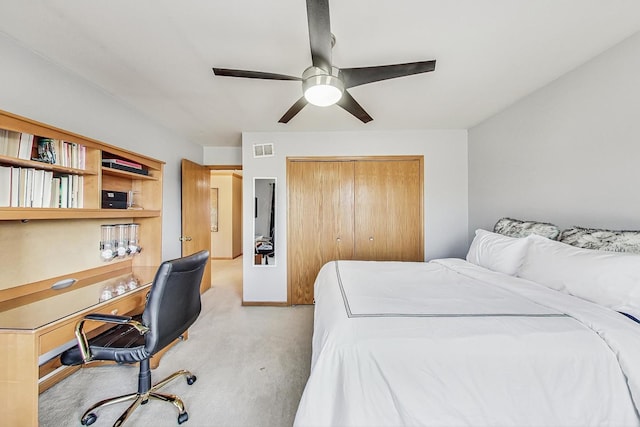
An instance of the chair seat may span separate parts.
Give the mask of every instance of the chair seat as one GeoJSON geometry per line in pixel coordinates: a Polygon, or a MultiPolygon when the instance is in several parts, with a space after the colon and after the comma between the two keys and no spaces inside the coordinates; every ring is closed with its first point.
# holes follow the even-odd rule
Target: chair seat
{"type": "MultiPolygon", "coordinates": [[[[115,326],[109,329],[89,340],[90,351],[94,360],[108,360],[120,363],[135,363],[147,358],[150,356],[145,349],[145,337],[138,332],[133,326],[124,324],[115,326]]],[[[83,363],[82,355],[78,346],[76,346],[62,353],[61,358],[62,365],[79,365],[83,363]]],[[[133,319],[140,320],[139,315],[133,319]]]]}

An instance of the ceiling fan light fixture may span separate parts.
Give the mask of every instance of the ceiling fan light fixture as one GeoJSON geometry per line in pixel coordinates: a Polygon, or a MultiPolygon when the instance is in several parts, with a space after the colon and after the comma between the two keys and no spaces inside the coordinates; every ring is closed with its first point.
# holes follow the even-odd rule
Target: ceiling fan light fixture
{"type": "Polygon", "coordinates": [[[305,99],[310,103],[314,105],[323,107],[333,105],[341,99],[344,91],[344,86],[341,80],[334,76],[326,74],[317,74],[303,80],[303,91],[305,99]]]}

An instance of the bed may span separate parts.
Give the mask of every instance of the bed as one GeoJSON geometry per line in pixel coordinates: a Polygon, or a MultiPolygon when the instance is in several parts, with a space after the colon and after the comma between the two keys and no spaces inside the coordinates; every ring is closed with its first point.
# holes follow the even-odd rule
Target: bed
{"type": "Polygon", "coordinates": [[[570,239],[574,246],[537,235],[539,225],[500,229],[500,220],[493,231],[503,231],[511,236],[482,230],[477,232],[466,259],[441,259],[424,263],[394,262],[334,261],[323,266],[315,283],[315,316],[311,370],[295,419],[295,426],[524,426],[640,426],[640,323],[640,255],[609,250],[636,251],[638,237],[630,232],[609,232],[603,244],[602,230],[574,228],[546,236],[570,239]],[[594,250],[596,240],[610,251],[594,250]]]}

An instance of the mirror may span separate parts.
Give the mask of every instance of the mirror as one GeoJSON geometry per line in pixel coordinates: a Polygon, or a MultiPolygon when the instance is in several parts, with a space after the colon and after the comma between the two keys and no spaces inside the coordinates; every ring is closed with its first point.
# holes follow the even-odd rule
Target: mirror
{"type": "Polygon", "coordinates": [[[275,247],[275,202],[276,178],[254,178],[254,262],[254,266],[276,266],[275,247]]]}

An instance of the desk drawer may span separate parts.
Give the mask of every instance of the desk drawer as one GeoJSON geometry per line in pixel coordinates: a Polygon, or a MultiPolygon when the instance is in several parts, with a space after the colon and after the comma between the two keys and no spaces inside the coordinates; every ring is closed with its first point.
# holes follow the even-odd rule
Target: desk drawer
{"type": "MultiPolygon", "coordinates": [[[[125,315],[131,313],[138,313],[142,311],[144,307],[147,291],[141,290],[133,294],[123,297],[96,309],[91,311],[84,312],[70,318],[65,322],[60,324],[54,329],[40,336],[40,345],[39,354],[42,355],[70,341],[75,339],[75,325],[85,314],[92,313],[99,313],[119,315],[125,315]]],[[[101,327],[103,324],[99,322],[86,322],[83,330],[87,333],[101,327]]]]}

